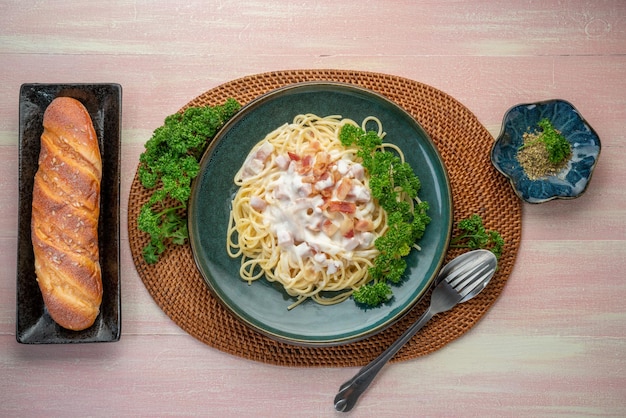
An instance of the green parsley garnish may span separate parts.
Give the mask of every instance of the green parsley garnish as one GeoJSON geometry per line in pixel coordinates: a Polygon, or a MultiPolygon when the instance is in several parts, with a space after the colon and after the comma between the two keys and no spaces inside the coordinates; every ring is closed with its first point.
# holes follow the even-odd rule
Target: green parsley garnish
{"type": "Polygon", "coordinates": [[[451,241],[450,247],[455,248],[466,248],[471,250],[480,249],[486,249],[491,251],[499,259],[502,253],[505,242],[501,235],[498,231],[485,229],[482,218],[478,214],[474,214],[468,218],[461,220],[456,224],[459,231],[459,235],[455,236],[451,241]]]}
{"type": "Polygon", "coordinates": [[[141,208],[138,218],[138,229],[150,235],[150,241],[143,251],[144,260],[150,264],[156,263],[169,243],[183,245],[188,237],[187,223],[185,210],[191,193],[191,182],[199,174],[199,161],[210,141],[224,124],[229,119],[240,109],[240,104],[235,99],[228,99],[222,106],[191,107],[182,112],[166,117],[164,124],[155,130],[152,136],[145,144],[145,151],[141,154],[138,175],[141,184],[148,189],[154,189],[150,198],[141,208]]]}
{"type": "Polygon", "coordinates": [[[359,127],[349,124],[342,126],[339,137],[343,146],[358,146],[357,156],[361,158],[364,167],[370,175],[370,187],[372,195],[386,212],[388,216],[388,231],[374,242],[379,253],[369,271],[372,281],[354,291],[352,297],[357,302],[374,308],[390,299],[393,293],[389,283],[399,283],[407,267],[405,258],[416,245],[417,240],[423,236],[426,226],[431,220],[427,214],[428,203],[417,198],[421,183],[409,164],[402,161],[398,155],[382,148],[382,139],[373,131],[365,131],[359,127]]]}
{"type": "Polygon", "coordinates": [[[545,118],[538,122],[538,125],[541,131],[533,141],[526,142],[518,149],[521,150],[538,142],[543,143],[548,153],[548,158],[551,164],[559,164],[571,155],[571,145],[567,139],[553,126],[549,119],[545,118]]]}

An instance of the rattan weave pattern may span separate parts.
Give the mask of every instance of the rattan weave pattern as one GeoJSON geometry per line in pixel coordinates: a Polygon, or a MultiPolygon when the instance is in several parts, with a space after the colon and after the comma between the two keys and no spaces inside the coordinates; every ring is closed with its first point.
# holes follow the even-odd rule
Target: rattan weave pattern
{"type": "MultiPolygon", "coordinates": [[[[383,94],[413,115],[435,143],[447,168],[453,194],[455,222],[474,213],[481,214],[487,228],[499,230],[506,242],[505,251],[499,262],[499,269],[489,286],[478,296],[448,312],[437,316],[397,354],[393,361],[403,361],[433,352],[464,334],[479,321],[500,295],[513,267],[521,238],[521,204],[505,180],[490,164],[489,153],[494,139],[469,110],[450,96],[430,86],[398,76],[367,72],[339,70],[288,70],[251,75],[222,84],[198,96],[183,107],[221,104],[230,96],[244,104],[269,91],[293,83],[319,80],[352,83],[383,94]]],[[[391,327],[367,339],[339,346],[323,347],[302,347],[275,341],[249,328],[235,318],[212,296],[195,266],[190,246],[175,246],[167,251],[156,265],[147,265],[142,258],[142,249],[147,243],[147,236],[137,230],[136,221],[141,205],[149,198],[149,192],[142,188],[136,174],[130,189],[128,208],[128,227],[130,248],[138,274],[158,306],[181,328],[207,345],[233,355],[261,362],[285,366],[314,367],[362,366],[376,356],[418,318],[427,305],[429,295],[408,314],[391,327]]],[[[458,254],[460,250],[449,250],[447,260],[458,254]]]]}

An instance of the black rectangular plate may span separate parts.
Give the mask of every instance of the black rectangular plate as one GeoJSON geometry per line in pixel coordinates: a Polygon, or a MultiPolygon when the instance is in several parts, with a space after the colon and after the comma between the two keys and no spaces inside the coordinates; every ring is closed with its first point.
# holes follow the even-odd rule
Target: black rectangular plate
{"type": "Polygon", "coordinates": [[[121,109],[122,89],[119,84],[23,84],[20,89],[19,106],[19,192],[17,282],[17,307],[16,338],[19,343],[30,344],[56,344],[118,341],[121,334],[121,307],[119,259],[120,217],[119,209],[120,201],[121,109]],[[98,139],[103,163],[103,170],[101,186],[101,206],[99,222],[99,244],[103,286],[103,297],[99,315],[91,327],[82,331],[71,331],[58,326],[48,314],[36,279],[30,227],[34,178],[38,165],[44,111],[55,97],[65,96],[77,99],[85,106],[91,116],[98,139]]]}

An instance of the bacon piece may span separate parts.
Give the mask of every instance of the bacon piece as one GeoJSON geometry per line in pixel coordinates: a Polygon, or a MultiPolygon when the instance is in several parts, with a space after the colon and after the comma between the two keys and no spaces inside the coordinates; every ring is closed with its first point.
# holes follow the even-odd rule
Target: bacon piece
{"type": "Polygon", "coordinates": [[[340,181],[336,191],[337,195],[338,200],[345,200],[351,190],[352,186],[352,180],[349,178],[345,178],[340,181]]]}
{"type": "Polygon", "coordinates": [[[313,162],[313,157],[310,155],[305,155],[300,161],[300,165],[297,169],[297,172],[302,175],[309,172],[311,170],[313,162]]]}
{"type": "Polygon", "coordinates": [[[340,201],[329,201],[327,207],[329,212],[338,212],[350,214],[355,213],[356,209],[356,204],[352,202],[340,201]]]}
{"type": "Polygon", "coordinates": [[[322,230],[327,236],[332,237],[338,230],[340,228],[329,219],[326,219],[322,224],[322,230]]]}
{"type": "Polygon", "coordinates": [[[288,154],[289,158],[293,161],[300,161],[301,157],[298,155],[292,152],[288,152],[288,154]]]}
{"type": "Polygon", "coordinates": [[[313,175],[319,176],[327,172],[330,161],[330,155],[325,152],[317,152],[315,162],[313,166],[313,175]]]}

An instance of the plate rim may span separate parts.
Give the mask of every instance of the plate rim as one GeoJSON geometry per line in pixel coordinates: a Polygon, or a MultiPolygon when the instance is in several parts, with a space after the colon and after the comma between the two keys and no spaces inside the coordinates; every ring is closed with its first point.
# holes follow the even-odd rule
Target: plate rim
{"type": "Polygon", "coordinates": [[[200,168],[204,166],[205,160],[209,158],[225,134],[248,113],[272,98],[293,90],[319,87],[352,90],[366,96],[373,96],[406,116],[423,135],[433,152],[441,167],[448,210],[446,211],[448,222],[442,229],[445,233],[441,253],[431,276],[422,290],[404,306],[400,312],[382,324],[340,338],[324,338],[320,339],[288,337],[261,327],[244,317],[228,304],[210,282],[201,266],[191,233],[193,220],[194,207],[192,200],[195,194],[197,181],[192,181],[192,190],[188,207],[188,223],[190,234],[189,241],[194,262],[196,267],[209,291],[224,308],[239,321],[246,326],[264,335],[277,341],[300,346],[313,347],[336,346],[358,341],[379,333],[390,327],[405,316],[409,312],[423,299],[444,263],[448,249],[453,226],[454,204],[449,174],[442,157],[436,145],[430,136],[413,115],[391,99],[380,93],[362,86],[346,82],[318,80],[291,83],[271,90],[261,94],[244,104],[238,112],[229,120],[222,127],[211,140],[200,160],[200,168]]]}

